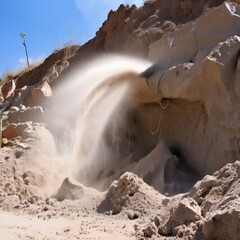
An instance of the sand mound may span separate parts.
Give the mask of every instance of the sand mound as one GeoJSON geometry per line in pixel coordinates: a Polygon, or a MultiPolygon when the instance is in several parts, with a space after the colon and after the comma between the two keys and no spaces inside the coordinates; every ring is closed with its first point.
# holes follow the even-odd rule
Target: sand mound
{"type": "Polygon", "coordinates": [[[140,214],[144,214],[151,209],[153,205],[155,205],[158,201],[159,205],[165,197],[157,192],[151,187],[145,183],[133,173],[126,172],[120,177],[118,181],[114,181],[110,187],[105,197],[110,201],[112,208],[114,214],[121,212],[122,209],[130,209],[135,211],[140,214]],[[146,205],[149,205],[147,209],[146,205]]]}
{"type": "Polygon", "coordinates": [[[95,194],[96,196],[98,192],[96,190],[92,189],[86,188],[82,185],[79,183],[69,179],[70,178],[65,178],[60,187],[58,190],[57,194],[53,197],[55,198],[59,201],[62,201],[66,199],[71,200],[75,200],[83,198],[87,196],[88,197],[95,194]]]}
{"type": "Polygon", "coordinates": [[[152,221],[143,231],[145,235],[150,235],[150,237],[157,236],[174,236],[178,238],[186,237],[190,239],[239,239],[239,227],[238,220],[240,216],[239,209],[240,203],[239,194],[235,183],[239,181],[239,160],[234,163],[227,165],[213,174],[213,176],[208,175],[202,180],[195,184],[195,186],[191,189],[190,193],[183,196],[176,206],[172,207],[169,218],[165,224],[160,223],[156,225],[155,221],[152,221]],[[236,192],[236,195],[229,194],[228,190],[236,192]]]}

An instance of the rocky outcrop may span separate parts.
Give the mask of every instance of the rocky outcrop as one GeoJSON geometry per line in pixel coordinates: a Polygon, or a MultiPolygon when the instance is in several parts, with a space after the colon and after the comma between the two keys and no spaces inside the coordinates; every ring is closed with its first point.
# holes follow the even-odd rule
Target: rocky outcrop
{"type": "Polygon", "coordinates": [[[10,124],[5,127],[2,132],[2,137],[8,139],[12,139],[17,137],[21,137],[24,131],[32,126],[31,125],[30,123],[20,123],[18,124],[10,124]]]}
{"type": "Polygon", "coordinates": [[[78,58],[83,59],[81,55],[85,56],[85,53],[91,48],[98,52],[99,51],[124,52],[139,56],[147,56],[149,44],[160,38],[169,32],[173,32],[177,25],[193,20],[200,16],[205,9],[217,6],[224,2],[221,0],[216,0],[192,1],[186,0],[182,1],[178,0],[172,1],[145,1],[144,6],[138,9],[134,6],[130,7],[124,7],[122,4],[116,12],[111,11],[108,16],[108,18],[103,24],[102,28],[96,33],[96,37],[90,41],[78,51],[78,58]]]}
{"type": "MultiPolygon", "coordinates": [[[[9,85],[15,85],[16,90],[14,95],[4,107],[9,108],[14,102],[17,97],[18,99],[21,92],[21,103],[23,103],[27,97],[26,94],[22,94],[27,86],[32,86],[28,91],[32,90],[35,97],[39,88],[38,86],[46,83],[52,86],[64,79],[81,63],[100,53],[113,52],[125,53],[137,56],[147,57],[149,52],[149,45],[155,41],[172,32],[182,24],[197,18],[208,8],[212,8],[221,4],[224,0],[214,0],[194,1],[184,0],[185,1],[175,0],[171,2],[163,1],[146,1],[143,7],[139,8],[121,5],[118,10],[114,12],[110,12],[107,19],[99,30],[94,38],[82,46],[73,45],[54,52],[41,64],[31,70],[19,74],[2,86],[2,91],[6,94],[6,88],[9,88],[9,85]]],[[[29,98],[26,105],[33,106],[35,99],[29,98]]],[[[40,104],[38,100],[38,105],[40,104]]]]}
{"type": "Polygon", "coordinates": [[[23,105],[18,106],[20,107],[11,107],[9,111],[6,111],[4,112],[2,117],[3,121],[3,127],[7,126],[9,124],[13,123],[15,124],[29,122],[31,121],[32,122],[44,123],[44,115],[42,107],[38,106],[30,107],[26,107],[23,105]]]}
{"type": "Polygon", "coordinates": [[[52,90],[50,86],[46,80],[45,82],[33,89],[32,90],[28,96],[25,100],[24,103],[25,101],[26,106],[35,106],[40,104],[45,100],[53,96],[52,90]]]}
{"type": "Polygon", "coordinates": [[[16,88],[19,89],[26,86],[30,85],[34,85],[42,80],[45,81],[44,77],[48,77],[51,72],[52,76],[53,77],[49,80],[53,81],[55,75],[55,79],[59,73],[60,75],[60,71],[63,71],[67,65],[66,61],[72,56],[74,55],[77,50],[78,50],[79,46],[74,45],[58,50],[57,50],[44,60],[44,62],[39,66],[22,75],[20,74],[19,76],[15,77],[16,84],[16,88]],[[57,72],[58,74],[55,73],[57,72]]]}
{"type": "Polygon", "coordinates": [[[203,175],[211,173],[230,161],[233,162],[238,158],[236,149],[239,136],[238,130],[238,121],[232,119],[238,119],[238,111],[234,111],[239,103],[239,98],[237,88],[239,80],[237,77],[237,64],[239,56],[240,38],[236,35],[239,31],[239,15],[240,11],[238,6],[231,5],[224,3],[220,7],[211,10],[197,19],[194,23],[188,23],[184,25],[177,31],[173,34],[155,42],[150,45],[149,57],[157,61],[155,74],[147,80],[153,91],[157,90],[162,98],[166,98],[170,100],[170,104],[168,110],[166,110],[165,121],[170,124],[165,125],[165,135],[169,141],[175,141],[176,147],[180,143],[179,148],[184,148],[185,155],[185,159],[197,159],[192,166],[199,169],[198,173],[203,175]],[[195,122],[196,128],[188,124],[183,133],[177,130],[186,123],[188,113],[192,116],[192,122],[195,122]],[[221,126],[226,126],[236,129],[234,133],[222,128],[221,126]],[[218,21],[219,15],[224,16],[225,21],[218,21]],[[184,106],[187,110],[180,113],[181,109],[180,105],[184,106]],[[173,122],[173,118],[178,118],[180,122],[173,122]],[[182,42],[186,42],[186,47],[182,47],[182,42]],[[209,32],[211,32],[211,39],[209,39],[209,32]],[[194,116],[199,115],[194,121],[194,116]],[[169,131],[174,131],[173,136],[169,131]],[[196,106],[199,103],[199,111],[196,106]],[[198,152],[196,157],[194,151],[198,152]],[[174,109],[178,110],[178,114],[174,109]],[[217,33],[221,31],[220,35],[217,33]]]}
{"type": "Polygon", "coordinates": [[[204,215],[219,208],[228,202],[237,199],[239,200],[240,190],[238,184],[240,180],[240,162],[236,160],[236,162],[232,164],[228,164],[218,171],[216,171],[212,176],[206,175],[201,181],[197,182],[188,195],[195,199],[200,206],[201,204],[202,211],[204,215]]]}
{"type": "Polygon", "coordinates": [[[2,104],[2,108],[6,110],[14,105],[25,104],[29,106],[40,105],[43,100],[52,96],[52,90],[50,86],[54,84],[56,80],[59,76],[69,65],[69,59],[75,54],[79,47],[80,46],[74,45],[53,52],[49,57],[45,59],[43,63],[28,71],[24,71],[8,81],[2,86],[0,86],[0,95],[3,95],[4,99],[4,104],[2,104]]]}
{"type": "Polygon", "coordinates": [[[2,96],[6,99],[11,98],[9,97],[13,97],[15,89],[16,89],[15,81],[13,80],[11,80],[9,81],[1,87],[2,96]]]}
{"type": "Polygon", "coordinates": [[[208,216],[206,220],[203,224],[203,232],[204,236],[208,239],[218,239],[222,240],[227,239],[231,239],[235,240],[239,239],[240,235],[239,231],[240,229],[239,225],[240,213],[239,206],[240,208],[239,200],[232,201],[229,200],[227,204],[220,210],[214,212],[209,216],[208,216]]]}
{"type": "MultiPolygon", "coordinates": [[[[131,92],[126,104],[124,95],[116,111],[113,111],[113,116],[119,116],[119,112],[126,112],[120,117],[128,120],[117,122],[118,127],[116,127],[116,118],[110,118],[103,136],[106,136],[106,143],[110,148],[108,156],[104,156],[104,169],[100,169],[96,176],[95,181],[105,181],[107,176],[110,182],[126,171],[132,171],[163,193],[167,192],[172,194],[189,190],[197,179],[201,179],[207,174],[211,174],[225,165],[238,159],[239,143],[239,122],[240,114],[238,110],[239,100],[237,87],[239,83],[238,74],[238,64],[240,45],[240,38],[236,35],[239,31],[239,22],[240,10],[238,5],[231,4],[226,2],[217,8],[211,9],[194,21],[184,24],[175,31],[150,44],[149,58],[153,58],[156,63],[135,80],[131,82],[131,92]],[[114,149],[124,149],[117,157],[114,149]],[[225,21],[218,21],[218,15],[224,16],[225,21]],[[139,156],[147,156],[135,158],[134,154],[140,152],[139,156]],[[187,42],[186,46],[182,47],[182,42],[187,42]],[[160,148],[161,143],[164,143],[165,148],[160,148]],[[119,136],[117,142],[114,136],[119,136]],[[211,31],[211,40],[208,38],[211,31]],[[206,26],[206,18],[209,23],[206,26]],[[126,145],[130,142],[131,147],[126,145]]],[[[95,156],[100,156],[103,149],[99,148],[99,152],[96,152],[95,156]]]]}
{"type": "Polygon", "coordinates": [[[160,213],[152,219],[150,223],[148,224],[139,232],[140,236],[144,236],[149,238],[172,239],[186,238],[187,239],[201,239],[205,240],[210,239],[239,239],[239,224],[238,224],[240,215],[239,208],[240,204],[239,193],[237,190],[236,195],[232,194],[231,196],[227,193],[226,189],[236,189],[236,184],[239,180],[239,161],[234,162],[236,163],[229,164],[213,174],[213,176],[207,176],[196,184],[188,194],[179,199],[178,203],[172,207],[169,218],[166,222],[164,219],[164,214],[160,213]],[[214,183],[218,185],[214,187],[209,191],[208,187],[214,183]],[[226,178],[230,178],[231,175],[232,177],[231,181],[226,181],[226,178]],[[156,219],[162,219],[162,221],[156,221],[156,219]],[[225,190],[221,188],[224,186],[225,190]],[[206,205],[208,209],[206,210],[206,205]]]}

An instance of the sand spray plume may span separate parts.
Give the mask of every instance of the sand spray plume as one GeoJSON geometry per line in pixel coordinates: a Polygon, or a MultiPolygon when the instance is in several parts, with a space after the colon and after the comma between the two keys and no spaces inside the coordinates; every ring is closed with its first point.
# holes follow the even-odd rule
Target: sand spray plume
{"type": "MultiPolygon", "coordinates": [[[[62,171],[87,185],[94,185],[93,181],[98,178],[95,176],[105,165],[113,151],[110,146],[103,139],[103,133],[106,128],[110,118],[114,118],[117,129],[118,122],[122,120],[125,110],[120,109],[118,114],[113,114],[124,99],[126,100],[131,81],[136,80],[138,75],[149,67],[152,63],[135,58],[117,55],[105,55],[92,60],[73,73],[60,85],[56,89],[54,95],[54,106],[50,111],[50,118],[53,123],[49,130],[57,133],[56,144],[60,144],[61,155],[64,162],[62,171]]],[[[115,135],[116,139],[120,136],[115,135]]]]}
{"type": "MultiPolygon", "coordinates": [[[[150,119],[155,127],[159,122],[159,104],[146,78],[154,73],[154,69],[149,72],[149,68],[153,64],[134,58],[111,55],[100,57],[91,61],[65,79],[54,92],[55,98],[50,120],[54,123],[50,131],[57,133],[55,137],[58,150],[61,156],[61,163],[58,169],[63,178],[70,177],[87,186],[93,187],[99,190],[106,190],[113,181],[118,178],[126,171],[134,172],[145,181],[163,193],[166,187],[172,194],[175,190],[175,173],[182,174],[181,170],[177,169],[178,159],[174,154],[178,150],[171,150],[168,144],[163,141],[158,142],[158,135],[151,132],[150,119]],[[171,176],[169,181],[174,183],[169,186],[165,182],[165,170],[169,165],[171,170],[167,169],[171,176]]],[[[188,173],[184,175],[184,179],[189,178],[191,182],[192,175],[188,173]]],[[[185,187],[185,183],[181,182],[179,188],[185,187]]],[[[174,125],[165,127],[171,131],[174,125]]],[[[159,127],[158,132],[165,134],[159,127]]],[[[166,122],[171,122],[175,115],[166,122]]]]}
{"type": "Polygon", "coordinates": [[[63,81],[61,85],[57,86],[54,94],[56,103],[60,103],[61,106],[57,109],[59,113],[60,112],[64,113],[64,115],[69,116],[76,114],[79,114],[79,110],[81,105],[90,94],[93,90],[96,87],[110,77],[122,73],[129,71],[133,71],[140,74],[143,71],[148,68],[151,64],[147,61],[132,57],[120,55],[109,54],[100,56],[85,63],[72,73],[63,81]]]}
{"type": "MultiPolygon", "coordinates": [[[[129,108],[129,94],[131,91],[131,84],[139,79],[139,75],[133,72],[125,72],[109,78],[97,86],[86,99],[86,102],[83,104],[84,108],[82,116],[80,117],[78,131],[78,139],[75,146],[75,160],[81,162],[81,164],[73,164],[80,167],[75,175],[80,181],[87,185],[96,186],[95,182],[98,173],[104,170],[107,166],[111,165],[111,159],[114,152],[114,158],[118,159],[121,154],[121,150],[117,148],[114,149],[114,145],[116,146],[122,139],[118,132],[118,128],[123,125],[124,121],[126,121],[126,113],[129,108]],[[110,143],[107,142],[106,137],[104,133],[111,123],[114,123],[114,128],[112,125],[112,134],[110,143]],[[89,151],[89,144],[91,147],[91,151],[89,151]]],[[[98,186],[99,188],[99,181],[98,186]]]]}

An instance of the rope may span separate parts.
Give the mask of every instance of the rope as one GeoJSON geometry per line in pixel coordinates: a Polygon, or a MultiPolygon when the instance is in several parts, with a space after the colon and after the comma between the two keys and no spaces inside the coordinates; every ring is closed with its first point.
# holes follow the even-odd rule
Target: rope
{"type": "Polygon", "coordinates": [[[151,120],[150,127],[150,131],[152,135],[155,135],[158,131],[160,127],[161,123],[162,115],[162,109],[160,112],[158,124],[156,129],[154,130],[152,130],[152,118],[151,120]]]}
{"type": "Polygon", "coordinates": [[[156,129],[154,130],[152,130],[152,119],[151,121],[150,130],[152,135],[155,135],[158,131],[159,133],[158,139],[157,142],[158,144],[160,140],[161,139],[163,130],[164,122],[164,113],[168,106],[169,106],[169,101],[170,103],[169,99],[166,99],[167,101],[166,105],[164,107],[163,103],[164,99],[160,100],[162,101],[158,101],[159,104],[161,108],[160,113],[158,124],[156,129]],[[160,128],[160,132],[159,130],[160,128]]]}
{"type": "Polygon", "coordinates": [[[161,119],[161,126],[159,134],[157,143],[159,143],[161,139],[163,130],[164,122],[164,116],[165,108],[166,110],[169,105],[169,99],[167,99],[167,103],[165,107],[162,105],[162,101],[159,102],[162,109],[161,110],[162,114],[161,119]]]}
{"type": "MultiPolygon", "coordinates": [[[[166,99],[167,101],[166,105],[163,104],[165,99],[164,99],[160,96],[159,95],[159,91],[161,96],[162,95],[159,87],[160,85],[160,81],[162,77],[164,74],[160,77],[160,78],[157,85],[156,97],[157,97],[156,101],[158,102],[161,108],[160,115],[159,114],[159,119],[157,127],[155,130],[152,130],[152,118],[151,120],[150,127],[150,131],[152,135],[155,135],[159,130],[159,133],[157,142],[158,144],[161,139],[163,130],[164,122],[164,111],[168,108],[170,100],[168,99],[166,99]]],[[[150,86],[148,85],[150,90],[151,90],[150,86]]]]}

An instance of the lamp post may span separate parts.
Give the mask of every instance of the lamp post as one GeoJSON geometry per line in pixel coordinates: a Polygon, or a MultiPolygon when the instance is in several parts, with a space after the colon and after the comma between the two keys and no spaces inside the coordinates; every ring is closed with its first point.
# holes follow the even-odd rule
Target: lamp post
{"type": "Polygon", "coordinates": [[[23,45],[25,49],[26,56],[27,60],[27,64],[29,68],[29,61],[27,47],[25,39],[26,34],[22,32],[21,34],[20,32],[20,37],[22,37],[23,41],[23,45]]]}

